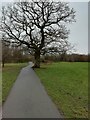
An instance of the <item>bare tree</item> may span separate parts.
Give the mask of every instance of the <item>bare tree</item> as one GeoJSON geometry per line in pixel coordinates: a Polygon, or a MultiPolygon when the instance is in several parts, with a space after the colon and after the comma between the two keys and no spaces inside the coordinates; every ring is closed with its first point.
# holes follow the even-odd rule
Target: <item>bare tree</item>
{"type": "Polygon", "coordinates": [[[62,2],[50,2],[46,0],[44,1],[41,0],[37,2],[36,1],[28,2],[16,2],[12,5],[7,7],[8,8],[3,7],[2,10],[2,21],[0,27],[0,32],[1,30],[4,34],[5,33],[6,40],[4,41],[9,42],[18,45],[24,44],[29,50],[32,53],[34,53],[35,61],[35,67],[40,67],[40,56],[41,54],[45,54],[47,52],[62,52],[62,46],[64,46],[64,45],[68,47],[68,42],[67,40],[69,32],[66,27],[65,24],[67,23],[74,22],[75,20],[75,12],[72,7],[72,9],[70,9],[68,3],[62,2]]]}

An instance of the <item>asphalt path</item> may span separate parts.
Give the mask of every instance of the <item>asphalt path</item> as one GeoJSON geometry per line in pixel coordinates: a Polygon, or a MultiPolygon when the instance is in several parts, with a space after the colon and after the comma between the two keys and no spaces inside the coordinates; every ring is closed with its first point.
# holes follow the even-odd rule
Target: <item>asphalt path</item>
{"type": "Polygon", "coordinates": [[[0,120],[2,119],[2,106],[0,106],[0,120]]]}
{"type": "Polygon", "coordinates": [[[29,65],[21,70],[21,71],[14,85],[13,86],[9,95],[7,98],[7,99],[3,106],[2,111],[2,117],[5,118],[62,118],[62,117],[59,112],[55,105],[47,94],[43,86],[40,81],[40,80],[32,68],[30,68],[34,65],[31,63],[29,63],[29,65]]]}

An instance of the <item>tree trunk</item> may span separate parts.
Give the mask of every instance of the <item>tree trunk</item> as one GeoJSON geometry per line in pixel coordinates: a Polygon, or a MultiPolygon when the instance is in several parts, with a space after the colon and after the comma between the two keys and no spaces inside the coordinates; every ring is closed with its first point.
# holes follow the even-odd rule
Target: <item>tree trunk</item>
{"type": "Polygon", "coordinates": [[[4,65],[5,63],[3,59],[2,64],[3,69],[4,67],[4,65]]]}
{"type": "Polygon", "coordinates": [[[34,58],[35,56],[35,62],[34,67],[36,68],[40,68],[40,51],[36,51],[35,54],[34,58]]]}

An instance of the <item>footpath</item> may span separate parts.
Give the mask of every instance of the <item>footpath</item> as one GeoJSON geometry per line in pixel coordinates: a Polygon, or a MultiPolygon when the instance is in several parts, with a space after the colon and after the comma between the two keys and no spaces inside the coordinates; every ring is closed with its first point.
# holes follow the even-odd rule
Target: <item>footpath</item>
{"type": "Polygon", "coordinates": [[[28,66],[22,69],[16,81],[13,86],[9,95],[7,98],[7,99],[3,106],[2,111],[2,117],[5,118],[62,118],[62,117],[57,109],[55,105],[47,94],[37,75],[35,73],[33,69],[31,68],[32,64],[28,65],[28,66]]]}

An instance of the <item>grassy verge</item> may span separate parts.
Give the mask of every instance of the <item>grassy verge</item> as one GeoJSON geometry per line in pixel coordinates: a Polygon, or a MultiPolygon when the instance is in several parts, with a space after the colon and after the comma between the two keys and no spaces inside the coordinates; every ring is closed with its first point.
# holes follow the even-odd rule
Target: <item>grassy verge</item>
{"type": "Polygon", "coordinates": [[[2,103],[2,71],[0,66],[0,107],[2,103]]]}
{"type": "Polygon", "coordinates": [[[39,77],[40,77],[41,81],[45,87],[46,90],[49,95],[55,103],[60,111],[62,111],[65,117],[68,118],[87,118],[88,116],[88,63],[83,63],[78,62],[76,63],[62,62],[58,62],[60,63],[56,63],[48,64],[49,65],[43,64],[41,65],[41,69],[35,69],[36,72],[39,77]]]}
{"type": "Polygon", "coordinates": [[[16,64],[5,64],[5,66],[2,70],[2,101],[3,103],[6,99],[6,98],[8,95],[10,91],[10,90],[12,87],[22,67],[23,67],[27,65],[26,63],[20,63],[16,64]]]}

